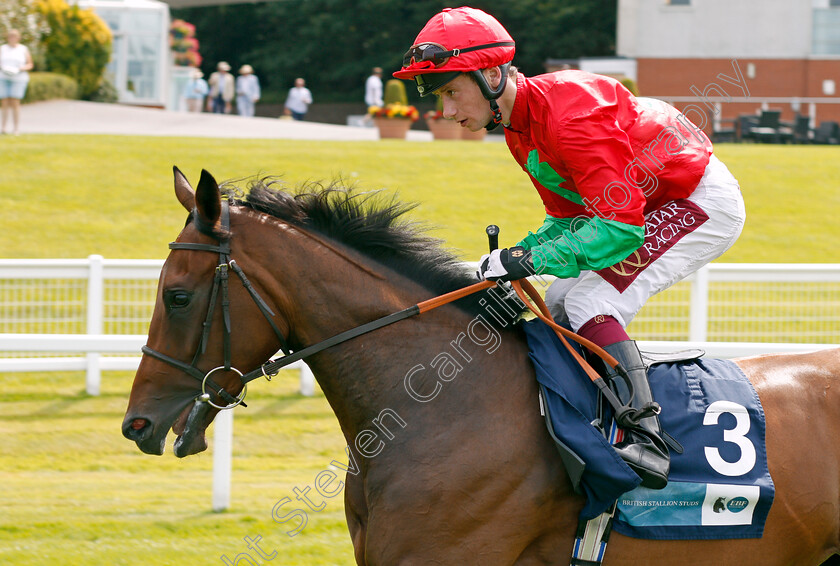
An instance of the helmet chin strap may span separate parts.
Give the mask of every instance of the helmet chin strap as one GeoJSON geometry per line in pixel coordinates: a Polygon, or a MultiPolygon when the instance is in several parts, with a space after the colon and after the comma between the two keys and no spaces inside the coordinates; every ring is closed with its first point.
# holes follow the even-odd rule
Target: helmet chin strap
{"type": "Polygon", "coordinates": [[[492,131],[500,125],[502,121],[502,116],[501,111],[496,100],[494,99],[490,99],[489,102],[491,109],[493,112],[493,117],[488,123],[485,127],[487,131],[492,131]]]}
{"type": "Polygon", "coordinates": [[[502,120],[502,115],[497,100],[503,93],[506,87],[508,74],[511,63],[509,62],[499,66],[501,74],[501,79],[499,84],[495,89],[491,88],[486,78],[480,70],[475,70],[470,72],[476,81],[484,97],[489,101],[490,107],[493,112],[493,117],[485,127],[490,132],[501,124],[502,120]]]}

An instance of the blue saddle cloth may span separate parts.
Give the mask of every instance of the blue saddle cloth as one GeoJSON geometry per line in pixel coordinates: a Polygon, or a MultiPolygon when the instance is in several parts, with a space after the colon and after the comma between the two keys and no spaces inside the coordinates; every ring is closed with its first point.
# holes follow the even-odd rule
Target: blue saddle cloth
{"type": "Polygon", "coordinates": [[[617,512],[613,527],[619,533],[639,538],[672,539],[760,538],[775,493],[766,462],[764,413],[754,388],[735,364],[725,360],[705,359],[688,362],[656,364],[649,369],[649,378],[654,397],[662,407],[660,418],[663,428],[685,448],[682,454],[673,453],[668,487],[660,491],[637,487],[641,480],[617,455],[599,429],[590,424],[598,418],[598,397],[596,388],[559,340],[552,329],[538,320],[521,323],[555,434],[586,463],[579,486],[587,501],[579,517],[585,521],[605,511],[617,500],[617,512]]]}
{"type": "Polygon", "coordinates": [[[537,319],[520,323],[527,337],[530,357],[535,368],[537,381],[543,386],[544,396],[543,401],[552,420],[554,432],[560,440],[579,456],[586,465],[579,487],[586,499],[586,504],[580,513],[582,520],[597,516],[606,510],[623,494],[632,490],[642,482],[639,476],[632,471],[617,454],[600,430],[591,424],[598,416],[597,390],[581,367],[566,349],[550,327],[537,319]]]}

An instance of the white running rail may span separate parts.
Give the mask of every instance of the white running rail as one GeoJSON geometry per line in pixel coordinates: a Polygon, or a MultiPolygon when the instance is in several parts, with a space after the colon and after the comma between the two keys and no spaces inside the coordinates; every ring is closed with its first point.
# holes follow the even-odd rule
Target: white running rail
{"type": "MultiPolygon", "coordinates": [[[[42,260],[0,259],[0,373],[23,371],[86,371],[86,392],[98,396],[102,370],[137,370],[155,298],[155,291],[163,260],[109,260],[94,254],[86,259],[42,260]]],[[[669,351],[690,347],[703,348],[709,356],[727,358],[774,352],[801,352],[830,348],[840,344],[840,264],[711,264],[650,301],[631,326],[630,332],[647,351],[669,351]]],[[[232,458],[233,411],[224,411],[215,418],[213,437],[214,466],[212,508],[218,512],[229,507],[232,458]]],[[[300,392],[305,395],[314,395],[314,377],[306,364],[299,362],[288,367],[300,369],[300,392]]]]}

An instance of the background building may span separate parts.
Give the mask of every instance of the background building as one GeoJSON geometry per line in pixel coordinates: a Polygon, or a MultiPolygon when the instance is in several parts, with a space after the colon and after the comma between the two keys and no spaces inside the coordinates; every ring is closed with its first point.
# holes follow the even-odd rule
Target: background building
{"type": "Polygon", "coordinates": [[[812,124],[826,120],[840,120],[840,9],[840,0],[618,0],[617,55],[636,59],[638,85],[641,95],[664,98],[681,107],[700,101],[703,95],[718,107],[709,113],[710,124],[762,109],[772,108],[781,110],[783,119],[792,120],[796,114],[811,114],[812,124]],[[746,82],[746,90],[720,79],[721,73],[733,79],[740,70],[746,82]]]}
{"type": "Polygon", "coordinates": [[[112,57],[106,69],[117,90],[119,102],[146,106],[171,107],[170,94],[171,70],[172,66],[169,45],[170,12],[168,4],[154,0],[79,0],[78,5],[83,8],[91,8],[106,22],[113,34],[113,44],[112,57]]]}

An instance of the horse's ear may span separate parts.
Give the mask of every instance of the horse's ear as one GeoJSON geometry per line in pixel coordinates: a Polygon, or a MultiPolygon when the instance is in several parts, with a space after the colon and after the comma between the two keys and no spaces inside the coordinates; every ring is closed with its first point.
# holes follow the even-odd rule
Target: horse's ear
{"type": "Polygon", "coordinates": [[[179,201],[189,213],[192,211],[195,205],[195,192],[184,175],[177,166],[173,166],[174,180],[174,186],[176,195],[179,201]]]}
{"type": "Polygon", "coordinates": [[[221,194],[217,182],[209,172],[202,170],[200,179],[195,194],[195,204],[198,213],[208,225],[214,226],[220,217],[221,211],[221,194]]]}

